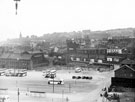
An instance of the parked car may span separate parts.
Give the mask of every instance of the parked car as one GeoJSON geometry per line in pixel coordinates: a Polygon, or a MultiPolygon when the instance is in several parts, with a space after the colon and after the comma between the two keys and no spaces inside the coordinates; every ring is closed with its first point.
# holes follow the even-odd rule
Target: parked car
{"type": "Polygon", "coordinates": [[[76,76],[72,76],[72,79],[76,79],[76,76]]]}
{"type": "Polygon", "coordinates": [[[79,68],[75,68],[75,73],[80,73],[82,71],[81,68],[77,67],[79,68]]]}
{"type": "Polygon", "coordinates": [[[5,71],[0,71],[0,76],[4,76],[5,75],[5,71]]]}
{"type": "Polygon", "coordinates": [[[91,80],[92,79],[91,75],[90,77],[87,77],[87,79],[91,80]]]}
{"type": "Polygon", "coordinates": [[[77,76],[76,79],[81,79],[81,76],[77,76]]]}
{"type": "Polygon", "coordinates": [[[10,99],[9,95],[0,95],[0,102],[11,102],[10,99]]]}
{"type": "Polygon", "coordinates": [[[86,79],[86,76],[82,76],[82,79],[86,79]]]}

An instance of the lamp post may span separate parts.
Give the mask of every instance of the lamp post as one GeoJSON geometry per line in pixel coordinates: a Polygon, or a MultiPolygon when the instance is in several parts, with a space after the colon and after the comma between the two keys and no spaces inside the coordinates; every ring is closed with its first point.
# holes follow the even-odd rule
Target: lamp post
{"type": "Polygon", "coordinates": [[[53,94],[54,92],[54,76],[53,78],[53,94]]]}
{"type": "Polygon", "coordinates": [[[19,94],[20,96],[19,87],[18,90],[18,94],[17,92],[18,96],[18,102],[19,102],[19,94]]]}
{"type": "Polygon", "coordinates": [[[62,102],[65,100],[63,100],[64,98],[64,90],[62,90],[62,102]]]}
{"type": "Polygon", "coordinates": [[[13,0],[15,1],[15,3],[16,15],[17,15],[18,4],[19,3],[17,2],[21,0],[13,0]]]}
{"type": "Polygon", "coordinates": [[[71,92],[71,83],[69,83],[69,92],[71,92]]]}
{"type": "Polygon", "coordinates": [[[19,69],[19,58],[17,58],[17,66],[19,69]]]}

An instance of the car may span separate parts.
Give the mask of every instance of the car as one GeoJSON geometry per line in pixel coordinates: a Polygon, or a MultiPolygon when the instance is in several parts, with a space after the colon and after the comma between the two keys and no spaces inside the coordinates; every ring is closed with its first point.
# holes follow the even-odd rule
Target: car
{"type": "Polygon", "coordinates": [[[45,75],[50,74],[50,70],[46,70],[44,71],[43,72],[43,76],[47,76],[45,75]]]}
{"type": "Polygon", "coordinates": [[[5,74],[5,72],[4,71],[0,71],[0,76],[4,76],[5,74]]]}
{"type": "Polygon", "coordinates": [[[80,73],[82,71],[81,68],[77,67],[79,68],[75,68],[75,73],[80,73]]]}
{"type": "Polygon", "coordinates": [[[76,79],[76,76],[72,76],[72,79],[76,79]]]}
{"type": "Polygon", "coordinates": [[[86,79],[86,76],[82,76],[82,79],[86,79]]]}
{"type": "Polygon", "coordinates": [[[55,78],[56,76],[56,74],[50,74],[50,78],[55,78]]]}
{"type": "Polygon", "coordinates": [[[21,72],[17,73],[17,75],[18,77],[22,77],[27,76],[27,72],[21,72]]]}
{"type": "Polygon", "coordinates": [[[122,95],[122,93],[114,92],[108,92],[107,94],[107,98],[109,101],[114,100],[118,100],[120,95],[122,95]]]}
{"type": "Polygon", "coordinates": [[[101,97],[105,96],[105,95],[107,91],[102,91],[104,90],[100,91],[100,95],[101,97]]]}
{"type": "Polygon", "coordinates": [[[49,73],[45,75],[45,78],[55,78],[56,77],[56,73],[52,74],[54,73],[49,73]]]}
{"type": "Polygon", "coordinates": [[[46,74],[45,77],[46,78],[50,78],[50,74],[46,74]]]}
{"type": "Polygon", "coordinates": [[[10,102],[10,99],[9,95],[0,95],[0,102],[10,102]]]}
{"type": "Polygon", "coordinates": [[[81,76],[77,76],[76,79],[81,79],[81,76]]]}
{"type": "Polygon", "coordinates": [[[87,77],[87,79],[91,80],[92,79],[91,75],[90,77],[87,77]]]}

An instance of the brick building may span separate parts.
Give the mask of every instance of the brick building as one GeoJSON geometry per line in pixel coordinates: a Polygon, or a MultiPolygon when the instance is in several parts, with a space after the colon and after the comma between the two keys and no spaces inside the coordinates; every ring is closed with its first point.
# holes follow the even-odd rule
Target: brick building
{"type": "Polygon", "coordinates": [[[67,51],[69,54],[72,53],[76,53],[77,52],[77,48],[81,47],[80,46],[78,43],[73,40],[68,40],[66,41],[67,45],[67,51]]]}
{"type": "Polygon", "coordinates": [[[108,48],[107,51],[107,56],[106,61],[109,63],[116,64],[120,64],[121,61],[127,57],[127,53],[125,53],[124,49],[118,48],[108,48]]]}
{"type": "Polygon", "coordinates": [[[96,62],[103,63],[106,59],[106,49],[102,48],[79,48],[78,50],[77,48],[77,53],[75,54],[70,57],[71,61],[78,61],[90,63],[88,62],[96,62]]]}
{"type": "Polygon", "coordinates": [[[41,66],[48,65],[49,63],[49,61],[45,58],[43,53],[36,52],[32,51],[34,52],[30,52],[14,53],[3,53],[0,57],[0,67],[3,68],[11,68],[22,69],[26,69],[30,70],[34,68],[37,68],[41,66]]]}
{"type": "Polygon", "coordinates": [[[121,62],[121,67],[119,69],[115,70],[114,75],[115,76],[111,78],[111,87],[115,87],[117,90],[130,91],[135,91],[135,82],[134,84],[135,80],[135,70],[133,66],[135,64],[134,61],[129,60],[125,60],[121,62]]]}
{"type": "Polygon", "coordinates": [[[115,77],[120,78],[126,78],[135,79],[135,70],[131,67],[127,65],[124,65],[119,68],[120,69],[115,70],[115,77]]]}

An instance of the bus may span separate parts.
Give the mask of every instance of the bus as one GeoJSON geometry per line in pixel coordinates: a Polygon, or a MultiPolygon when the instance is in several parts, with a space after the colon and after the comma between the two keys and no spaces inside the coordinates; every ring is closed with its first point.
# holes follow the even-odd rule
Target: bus
{"type": "Polygon", "coordinates": [[[27,71],[24,69],[8,69],[5,74],[7,76],[13,76],[20,77],[27,76],[27,71]]]}
{"type": "Polygon", "coordinates": [[[64,84],[64,80],[62,79],[49,79],[48,82],[48,84],[52,84],[59,85],[63,85],[64,84]]]}
{"type": "Polygon", "coordinates": [[[43,76],[46,76],[46,74],[50,74],[50,70],[46,70],[44,71],[43,72],[43,76]]]}
{"type": "Polygon", "coordinates": [[[52,70],[51,69],[50,74],[56,74],[56,70],[52,70]]]}
{"type": "Polygon", "coordinates": [[[0,71],[0,76],[4,76],[5,75],[5,71],[0,71]]]}
{"type": "Polygon", "coordinates": [[[56,70],[47,70],[43,72],[43,76],[45,76],[45,78],[55,78],[56,76],[56,70]]]}
{"type": "Polygon", "coordinates": [[[4,76],[5,74],[6,69],[4,68],[1,69],[0,67],[0,76],[4,76]]]}

